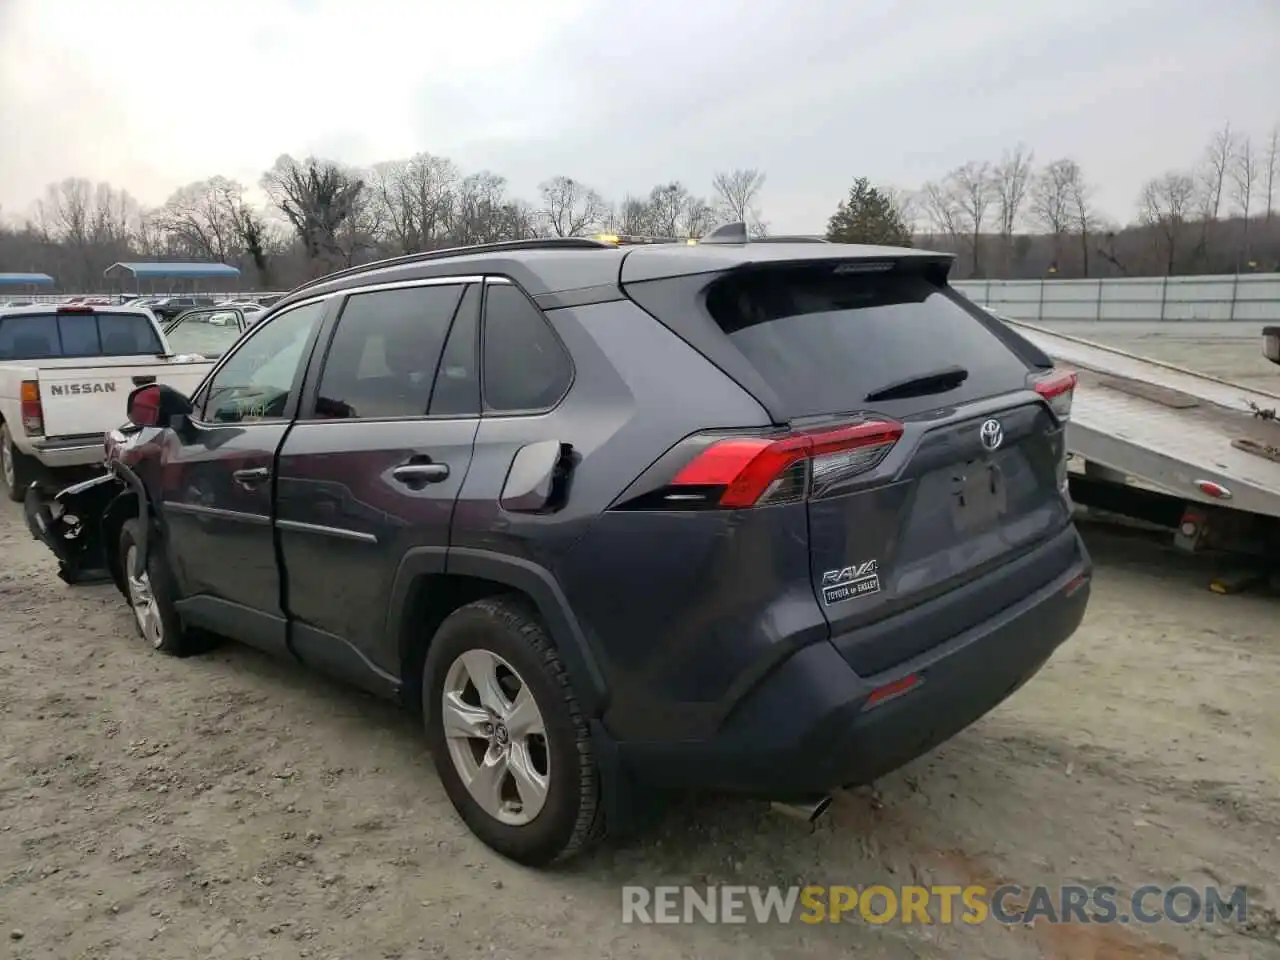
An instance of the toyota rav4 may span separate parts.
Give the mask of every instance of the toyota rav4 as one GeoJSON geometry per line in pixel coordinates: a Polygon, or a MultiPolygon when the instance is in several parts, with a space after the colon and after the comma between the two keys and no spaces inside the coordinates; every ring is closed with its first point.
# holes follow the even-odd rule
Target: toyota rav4
{"type": "Polygon", "coordinates": [[[341,271],[291,292],[229,349],[190,397],[156,385],[130,394],[127,424],[107,439],[108,474],[47,499],[35,488],[27,498],[28,521],[72,581],[101,568],[129,599],[140,631],[159,651],[185,656],[223,635],[311,665],[421,710],[436,770],[461,817],[487,845],[525,864],[545,864],[579,850],[628,818],[634,796],[695,788],[741,793],[817,810],[833,790],[873,780],[929,750],[988,712],[1033,675],[1078,626],[1086,608],[1092,566],[1070,516],[1063,440],[1076,378],[947,285],[950,257],[909,249],[751,240],[734,224],[698,243],[626,245],[594,240],[523,241],[415,255],[341,271]]]}

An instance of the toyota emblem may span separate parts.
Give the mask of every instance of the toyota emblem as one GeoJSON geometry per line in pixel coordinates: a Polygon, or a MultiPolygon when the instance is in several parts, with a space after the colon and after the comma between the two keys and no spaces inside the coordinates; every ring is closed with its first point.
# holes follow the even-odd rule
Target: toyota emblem
{"type": "Polygon", "coordinates": [[[980,440],[985,450],[993,452],[999,449],[1003,441],[1003,428],[999,421],[994,419],[989,419],[982,424],[980,431],[980,440]]]}

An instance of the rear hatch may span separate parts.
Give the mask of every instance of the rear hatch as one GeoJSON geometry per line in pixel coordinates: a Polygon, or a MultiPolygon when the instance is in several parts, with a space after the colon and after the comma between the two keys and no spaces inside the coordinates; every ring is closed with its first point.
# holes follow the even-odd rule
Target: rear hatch
{"type": "Polygon", "coordinates": [[[22,313],[0,319],[0,359],[22,361],[36,369],[41,420],[45,437],[99,436],[124,422],[127,396],[136,386],[161,382],[189,394],[213,365],[209,362],[179,363],[166,359],[166,348],[148,314],[117,311],[98,311],[82,307],[47,313],[22,313]]]}
{"type": "Polygon", "coordinates": [[[789,433],[761,447],[753,469],[773,473],[755,477],[760,503],[807,503],[811,582],[839,650],[862,676],[881,673],[989,618],[1062,574],[1076,556],[1065,489],[1064,424],[1075,376],[1049,369],[1045,358],[996,320],[982,315],[923,262],[759,264],[729,273],[706,288],[705,308],[739,356],[723,366],[748,367],[752,375],[741,379],[789,433]]]}

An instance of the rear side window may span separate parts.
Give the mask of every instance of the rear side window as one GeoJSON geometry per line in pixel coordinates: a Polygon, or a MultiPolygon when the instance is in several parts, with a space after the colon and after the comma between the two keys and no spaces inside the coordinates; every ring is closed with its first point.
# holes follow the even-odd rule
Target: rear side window
{"type": "Polygon", "coordinates": [[[959,403],[1026,387],[1027,366],[990,331],[935,284],[920,276],[895,274],[842,275],[822,270],[776,270],[728,278],[712,286],[707,295],[707,311],[782,401],[791,417],[850,412],[860,409],[869,393],[957,365],[969,373],[963,383],[944,392],[875,404],[876,408],[898,416],[946,404],[959,403]]]}
{"type": "Polygon", "coordinates": [[[0,319],[0,360],[109,357],[162,354],[163,347],[149,318],[145,314],[71,312],[54,314],[27,314],[0,319]]]}
{"type": "Polygon", "coordinates": [[[483,346],[483,393],[486,411],[496,413],[513,413],[545,410],[555,405],[566,393],[572,381],[572,364],[562,344],[541,313],[519,288],[508,284],[491,284],[486,289],[483,346]]]}
{"type": "Polygon", "coordinates": [[[462,284],[403,288],[350,295],[338,322],[319,383],[315,415],[324,418],[378,419],[425,416],[444,344],[463,293],[462,284]]]}

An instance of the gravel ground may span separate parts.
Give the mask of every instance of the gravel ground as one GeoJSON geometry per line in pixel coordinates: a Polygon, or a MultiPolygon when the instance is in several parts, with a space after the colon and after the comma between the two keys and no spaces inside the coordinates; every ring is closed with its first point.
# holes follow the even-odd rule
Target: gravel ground
{"type": "Polygon", "coordinates": [[[1275,696],[1280,650],[1272,598],[1211,595],[1198,565],[1115,533],[1089,532],[1100,570],[1085,626],[1036,679],[998,710],[939,750],[868,790],[841,796],[814,833],[751,802],[691,798],[646,836],[599,852],[568,869],[539,875],[500,860],[471,838],[449,807],[413,722],[394,708],[238,646],[183,662],[152,653],[136,638],[123,603],[110,587],[65,588],[11,506],[0,512],[0,949],[24,958],[243,958],[590,957],[689,958],[972,957],[1083,960],[1280,957],[1280,703],[1275,696]],[[827,926],[635,926],[621,923],[622,883],[996,883],[1248,884],[1251,921],[1238,926],[872,927],[859,920],[827,926]]]}

